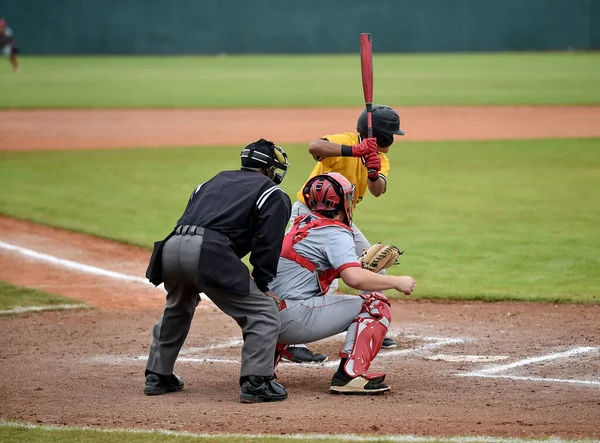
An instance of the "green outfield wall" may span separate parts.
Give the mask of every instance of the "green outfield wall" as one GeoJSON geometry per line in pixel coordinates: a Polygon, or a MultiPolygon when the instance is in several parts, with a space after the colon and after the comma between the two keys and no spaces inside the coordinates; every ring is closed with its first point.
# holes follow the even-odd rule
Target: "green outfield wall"
{"type": "Polygon", "coordinates": [[[0,14],[7,19],[23,54],[193,54],[320,53],[344,53],[357,51],[358,35],[362,32],[372,32],[374,52],[389,52],[579,50],[600,49],[600,0],[288,0],[1,0],[0,14]]]}

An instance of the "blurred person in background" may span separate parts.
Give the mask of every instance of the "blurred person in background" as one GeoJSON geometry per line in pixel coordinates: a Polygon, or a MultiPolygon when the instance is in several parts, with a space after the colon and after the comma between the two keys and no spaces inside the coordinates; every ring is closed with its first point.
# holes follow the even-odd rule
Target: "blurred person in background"
{"type": "MultiPolygon", "coordinates": [[[[356,190],[354,208],[362,200],[367,190],[375,197],[379,197],[386,192],[390,164],[386,154],[394,141],[394,135],[405,135],[404,131],[400,128],[400,118],[397,112],[389,106],[373,104],[372,109],[373,138],[367,138],[367,114],[364,108],[357,121],[357,131],[324,136],[310,143],[308,150],[317,162],[308,179],[326,173],[337,172],[347,178],[356,190]]],[[[326,354],[315,353],[302,344],[289,347],[283,359],[299,363],[321,363],[327,360],[326,354]]],[[[370,243],[354,222],[352,228],[354,235],[356,256],[360,256],[370,243]]],[[[297,194],[297,200],[293,206],[290,227],[298,216],[310,214],[310,210],[303,201],[302,188],[297,194]]],[[[395,348],[398,344],[389,337],[385,337],[382,344],[383,349],[395,348]]],[[[337,286],[337,279],[331,286],[329,293],[335,293],[337,286]]]]}
{"type": "Polygon", "coordinates": [[[19,50],[14,40],[13,36],[13,32],[11,28],[9,28],[6,19],[0,17],[0,47],[4,56],[8,56],[11,64],[14,71],[18,71],[19,67],[17,57],[19,50]]]}

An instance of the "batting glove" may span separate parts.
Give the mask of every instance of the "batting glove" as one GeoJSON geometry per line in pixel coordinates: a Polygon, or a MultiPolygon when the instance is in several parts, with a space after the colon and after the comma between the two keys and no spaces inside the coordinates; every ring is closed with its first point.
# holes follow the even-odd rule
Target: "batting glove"
{"type": "Polygon", "coordinates": [[[378,148],[376,138],[368,138],[363,140],[359,143],[350,147],[352,148],[351,155],[354,157],[363,157],[371,153],[376,153],[378,148]]]}

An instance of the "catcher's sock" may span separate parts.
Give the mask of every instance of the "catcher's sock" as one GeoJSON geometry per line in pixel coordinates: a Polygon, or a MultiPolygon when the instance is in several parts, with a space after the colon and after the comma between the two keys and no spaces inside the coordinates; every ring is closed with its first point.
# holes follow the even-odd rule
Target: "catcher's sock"
{"type": "Polygon", "coordinates": [[[338,371],[333,375],[332,380],[332,385],[344,385],[348,383],[354,379],[348,375],[343,371],[338,371]]]}
{"type": "Polygon", "coordinates": [[[353,377],[349,376],[344,370],[344,366],[348,359],[346,358],[342,358],[339,365],[337,370],[333,377],[333,380],[338,381],[336,382],[344,384],[351,381],[353,377]]]}

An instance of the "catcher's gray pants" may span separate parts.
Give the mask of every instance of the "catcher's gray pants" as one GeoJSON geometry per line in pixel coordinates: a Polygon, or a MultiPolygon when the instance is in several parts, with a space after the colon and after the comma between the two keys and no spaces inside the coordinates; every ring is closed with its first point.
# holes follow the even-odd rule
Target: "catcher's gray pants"
{"type": "Polygon", "coordinates": [[[242,295],[206,287],[199,287],[195,284],[203,237],[199,235],[189,236],[176,235],[168,240],[164,247],[162,259],[164,286],[167,291],[166,302],[163,313],[153,329],[153,337],[146,368],[155,373],[167,375],[172,374],[175,362],[189,331],[196,307],[200,301],[199,293],[203,292],[214,302],[217,307],[236,321],[242,330],[244,342],[242,350],[241,375],[273,376],[275,350],[280,324],[278,308],[274,301],[259,290],[251,278],[249,294],[242,295]]]}
{"type": "MultiPolygon", "coordinates": [[[[281,326],[278,342],[282,344],[296,345],[320,340],[347,331],[356,317],[361,313],[364,300],[358,296],[352,295],[323,295],[303,300],[285,299],[286,307],[280,312],[281,326]]],[[[346,334],[344,352],[351,352],[355,338],[355,328],[352,333],[346,334]]]]}

